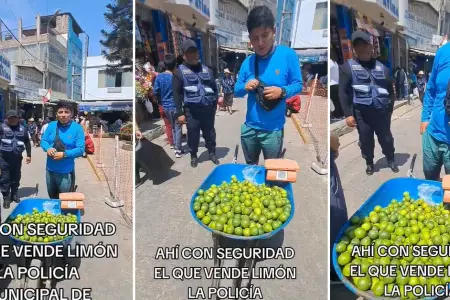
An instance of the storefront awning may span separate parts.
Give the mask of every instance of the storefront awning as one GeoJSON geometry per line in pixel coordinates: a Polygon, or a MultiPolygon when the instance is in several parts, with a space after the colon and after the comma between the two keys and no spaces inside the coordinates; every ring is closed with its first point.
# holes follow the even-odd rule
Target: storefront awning
{"type": "Polygon", "coordinates": [[[80,102],[78,107],[79,111],[94,112],[118,111],[132,111],[133,107],[133,102],[131,101],[95,101],[91,102],[80,102]]]}
{"type": "Polygon", "coordinates": [[[321,48],[319,49],[308,49],[296,50],[296,52],[298,56],[301,63],[315,63],[326,62],[328,59],[328,54],[327,49],[321,48]]]}
{"type": "Polygon", "coordinates": [[[241,49],[231,48],[227,47],[219,46],[219,48],[229,52],[242,53],[253,54],[254,52],[249,50],[245,51],[247,50],[241,49]]]}
{"type": "Polygon", "coordinates": [[[436,53],[423,50],[413,48],[409,48],[409,50],[413,53],[420,55],[429,56],[435,56],[436,54],[436,53]]]}

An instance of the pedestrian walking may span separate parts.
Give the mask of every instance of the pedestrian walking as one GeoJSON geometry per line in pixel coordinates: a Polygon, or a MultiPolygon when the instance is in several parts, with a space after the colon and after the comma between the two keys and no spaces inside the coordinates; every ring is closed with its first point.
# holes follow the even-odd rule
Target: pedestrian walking
{"type": "Polygon", "coordinates": [[[330,59],[330,97],[332,101],[335,108],[333,112],[332,113],[333,118],[337,118],[338,119],[342,118],[344,115],[340,104],[339,97],[339,66],[337,60],[337,56],[336,51],[333,47],[330,54],[331,61],[330,59]]]}
{"type": "Polygon", "coordinates": [[[422,136],[423,158],[423,168],[426,180],[439,180],[442,167],[444,165],[445,174],[450,174],[450,127],[449,123],[450,113],[450,89],[448,85],[450,76],[450,44],[447,43],[437,50],[432,69],[426,88],[423,100],[423,104],[421,120],[420,133],[424,135],[422,136]]]}
{"type": "Polygon", "coordinates": [[[275,45],[275,19],[270,9],[266,6],[256,6],[250,12],[247,19],[247,24],[250,40],[255,50],[255,54],[247,57],[241,66],[234,92],[237,97],[243,97],[248,93],[246,119],[241,128],[241,142],[244,155],[247,164],[258,164],[259,157],[262,151],[264,159],[280,158],[282,154],[286,108],[286,99],[299,94],[302,89],[302,82],[299,61],[294,49],[281,45],[275,45]]]}
{"type": "Polygon", "coordinates": [[[396,89],[397,99],[401,99],[401,100],[405,99],[406,95],[405,90],[405,82],[407,82],[407,76],[404,70],[404,69],[398,67],[397,66],[396,71],[394,74],[396,89]]]}
{"type": "Polygon", "coordinates": [[[194,169],[198,164],[198,159],[197,155],[200,138],[200,131],[202,132],[206,147],[209,153],[209,158],[214,164],[218,165],[219,161],[216,156],[216,145],[215,116],[217,109],[218,91],[213,72],[206,66],[201,63],[199,59],[199,52],[196,43],[190,39],[186,39],[182,44],[182,49],[184,58],[184,62],[176,69],[172,80],[173,92],[173,97],[177,111],[177,120],[182,124],[187,122],[187,130],[188,146],[190,150],[191,158],[191,165],[194,169]]]}
{"type": "Polygon", "coordinates": [[[419,93],[419,97],[420,101],[422,104],[423,106],[423,100],[426,88],[426,80],[424,76],[424,72],[421,70],[420,70],[417,75],[417,88],[419,93]]]}
{"type": "Polygon", "coordinates": [[[28,132],[33,143],[33,147],[37,147],[37,127],[34,118],[30,118],[28,121],[28,125],[27,126],[28,132]]]}
{"type": "Polygon", "coordinates": [[[232,114],[232,109],[234,93],[234,89],[235,83],[228,68],[227,67],[224,71],[225,76],[222,82],[223,91],[224,97],[224,104],[230,115],[232,114]]]}
{"type": "Polygon", "coordinates": [[[394,140],[390,128],[394,99],[394,95],[388,69],[380,62],[372,57],[373,49],[369,34],[363,31],[358,30],[352,34],[352,43],[356,55],[356,59],[351,59],[341,66],[341,71],[339,77],[339,96],[346,119],[346,124],[351,127],[356,127],[359,135],[359,143],[361,150],[362,156],[366,161],[366,173],[371,176],[374,172],[374,150],[375,146],[374,133],[376,134],[384,155],[386,156],[389,166],[393,172],[400,172],[395,162],[395,155],[394,140]]]}
{"type": "Polygon", "coordinates": [[[184,153],[182,146],[182,125],[177,120],[177,113],[175,103],[173,97],[172,78],[176,68],[176,57],[172,54],[166,54],[164,58],[164,68],[163,72],[159,73],[155,80],[154,94],[163,111],[164,116],[167,118],[170,126],[170,132],[172,141],[172,145],[174,149],[175,155],[179,159],[184,153]]]}
{"type": "Polygon", "coordinates": [[[46,172],[46,179],[48,195],[52,199],[58,199],[60,193],[69,192],[73,192],[75,184],[75,159],[83,155],[85,148],[85,136],[84,131],[81,125],[73,121],[72,117],[73,113],[73,108],[70,102],[61,101],[57,103],[56,114],[57,121],[49,123],[47,128],[44,133],[41,143],[41,148],[47,153],[46,172]]]}
{"type": "Polygon", "coordinates": [[[0,134],[1,138],[0,147],[1,154],[0,161],[1,176],[0,177],[0,189],[3,196],[3,208],[8,209],[12,201],[17,203],[21,201],[18,195],[18,190],[20,185],[22,161],[23,159],[22,153],[26,150],[26,162],[28,165],[31,161],[31,144],[28,131],[27,131],[26,127],[19,123],[19,119],[17,111],[11,110],[6,113],[6,122],[2,123],[0,127],[0,134]]]}

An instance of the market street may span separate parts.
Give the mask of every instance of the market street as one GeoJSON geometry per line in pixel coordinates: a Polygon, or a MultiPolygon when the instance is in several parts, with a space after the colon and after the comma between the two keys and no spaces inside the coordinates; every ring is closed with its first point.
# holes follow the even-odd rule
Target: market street
{"type": "MultiPolygon", "coordinates": [[[[87,159],[79,158],[76,162],[76,183],[78,187],[77,191],[85,194],[85,215],[81,217],[83,222],[112,222],[116,225],[117,231],[116,235],[110,237],[92,236],[84,237],[82,242],[95,245],[102,241],[106,244],[118,244],[119,258],[97,258],[83,259],[79,270],[80,280],[73,279],[58,283],[57,287],[64,288],[68,294],[70,288],[92,288],[92,299],[101,299],[126,300],[132,298],[132,230],[127,226],[119,212],[107,206],[104,202],[109,193],[103,182],[98,181],[87,159]]],[[[23,164],[21,185],[19,189],[19,196],[23,199],[30,197],[36,197],[36,185],[38,185],[37,198],[48,198],[45,176],[45,167],[46,155],[41,148],[32,148],[32,161],[30,165],[23,164]]],[[[13,203],[8,211],[2,208],[2,221],[6,218],[15,206],[13,203]]],[[[20,282],[17,280],[10,283],[8,287],[13,288],[20,287],[20,282]]],[[[7,283],[1,282],[1,288],[5,287],[7,283]]]]}
{"type": "MultiPolygon", "coordinates": [[[[336,162],[339,170],[344,191],[349,217],[376,191],[376,189],[389,179],[399,177],[406,177],[409,169],[412,157],[416,152],[417,156],[414,169],[414,176],[418,178],[424,178],[422,162],[422,137],[419,132],[421,113],[421,106],[419,101],[415,101],[414,106],[406,105],[394,111],[392,123],[392,132],[395,141],[396,157],[400,172],[395,174],[388,168],[386,160],[382,154],[380,147],[376,141],[375,156],[375,168],[376,172],[371,176],[365,175],[365,162],[362,158],[358,144],[358,135],[356,130],[349,134],[345,135],[340,138],[341,147],[340,154],[336,162]]],[[[356,299],[357,297],[350,292],[341,283],[331,286],[331,299],[356,299]]]]}
{"type": "MultiPolygon", "coordinates": [[[[174,177],[156,185],[148,181],[136,190],[136,219],[141,221],[136,222],[136,267],[136,298],[141,299],[162,299],[187,299],[188,287],[212,287],[211,280],[154,280],[154,267],[167,267],[168,273],[175,267],[213,267],[213,261],[195,260],[186,261],[180,260],[176,261],[166,260],[154,261],[157,247],[172,247],[178,244],[182,247],[212,247],[211,234],[201,227],[193,220],[189,210],[189,203],[192,195],[215,166],[209,161],[204,161],[207,157],[206,149],[200,147],[199,164],[196,169],[191,169],[189,155],[177,160],[164,140],[165,135],[154,141],[164,146],[175,163],[172,167],[174,177]]],[[[295,216],[285,231],[283,246],[295,248],[295,257],[291,260],[276,260],[257,263],[257,266],[270,266],[277,267],[281,264],[291,267],[296,267],[297,275],[296,280],[253,280],[254,286],[261,287],[264,299],[269,300],[283,299],[288,300],[298,299],[298,292],[301,291],[303,299],[325,299],[327,294],[326,284],[327,280],[327,240],[327,176],[317,175],[310,167],[315,157],[314,149],[303,143],[291,120],[287,119],[285,128],[284,145],[287,150],[284,158],[295,159],[300,166],[297,182],[293,185],[295,202],[295,216]]],[[[235,99],[234,109],[239,110],[231,116],[222,112],[216,118],[217,144],[217,155],[222,163],[232,163],[235,145],[240,143],[240,127],[244,120],[246,111],[246,99],[235,99]]],[[[245,162],[241,150],[238,159],[239,164],[245,162]]]]}

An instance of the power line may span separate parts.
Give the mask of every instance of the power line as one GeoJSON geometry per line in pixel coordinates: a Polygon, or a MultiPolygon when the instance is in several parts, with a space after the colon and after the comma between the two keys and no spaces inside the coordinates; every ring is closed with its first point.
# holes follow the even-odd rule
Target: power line
{"type": "Polygon", "coordinates": [[[45,63],[45,62],[36,57],[28,51],[25,47],[14,34],[9,28],[6,24],[1,18],[0,21],[6,28],[11,34],[12,36],[26,52],[31,56],[37,60],[43,63],[45,63]]]}
{"type": "Polygon", "coordinates": [[[12,15],[13,15],[17,22],[18,22],[18,20],[11,8],[11,7],[8,1],[6,0],[5,1],[6,5],[7,4],[10,11],[12,15]]]}

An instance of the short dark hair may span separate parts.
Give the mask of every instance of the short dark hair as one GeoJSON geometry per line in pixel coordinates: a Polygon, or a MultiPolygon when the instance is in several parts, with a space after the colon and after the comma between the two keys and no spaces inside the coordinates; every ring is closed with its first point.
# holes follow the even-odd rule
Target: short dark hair
{"type": "Polygon", "coordinates": [[[254,29],[261,27],[265,28],[269,28],[273,29],[275,26],[275,19],[273,14],[271,10],[266,6],[255,6],[249,13],[249,14],[247,18],[247,27],[249,34],[254,29]]]}
{"type": "Polygon", "coordinates": [[[68,101],[63,100],[59,100],[61,101],[58,101],[56,108],[56,112],[57,111],[62,108],[64,108],[70,110],[72,113],[74,110],[72,103],[68,101]]]}
{"type": "Polygon", "coordinates": [[[170,53],[169,53],[164,56],[164,64],[167,70],[172,70],[176,68],[177,61],[174,55],[170,53]]]}

